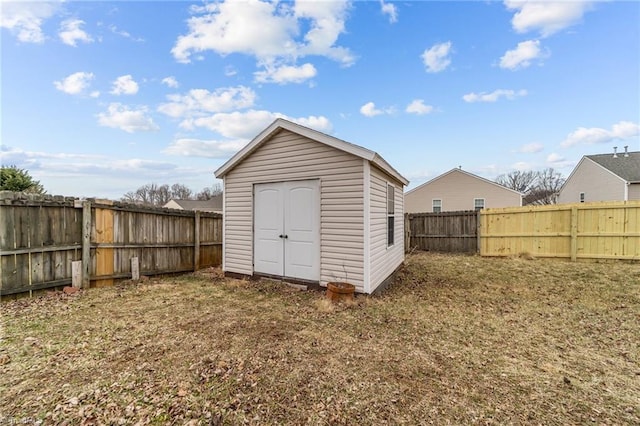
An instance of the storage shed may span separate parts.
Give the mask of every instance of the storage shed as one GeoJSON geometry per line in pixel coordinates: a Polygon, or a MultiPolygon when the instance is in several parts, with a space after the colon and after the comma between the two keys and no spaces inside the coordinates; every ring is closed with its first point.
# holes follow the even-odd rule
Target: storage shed
{"type": "Polygon", "coordinates": [[[277,119],[217,170],[215,176],[223,179],[223,271],[230,276],[263,276],[324,286],[333,281],[349,281],[360,293],[372,293],[390,278],[404,260],[403,189],[409,182],[375,152],[283,119],[277,119]]]}

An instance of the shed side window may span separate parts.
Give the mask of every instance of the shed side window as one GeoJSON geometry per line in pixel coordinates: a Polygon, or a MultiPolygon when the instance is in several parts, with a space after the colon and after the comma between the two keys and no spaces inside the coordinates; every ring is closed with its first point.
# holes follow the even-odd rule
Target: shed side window
{"type": "Polygon", "coordinates": [[[477,211],[483,209],[485,205],[485,200],[482,198],[478,198],[474,199],[474,210],[477,211]]]}
{"type": "Polygon", "coordinates": [[[440,213],[442,210],[442,200],[440,199],[433,199],[432,202],[432,211],[435,213],[440,213]]]}
{"type": "Polygon", "coordinates": [[[388,247],[394,245],[394,241],[395,209],[395,189],[390,183],[387,186],[387,237],[388,235],[387,244],[388,247]]]}

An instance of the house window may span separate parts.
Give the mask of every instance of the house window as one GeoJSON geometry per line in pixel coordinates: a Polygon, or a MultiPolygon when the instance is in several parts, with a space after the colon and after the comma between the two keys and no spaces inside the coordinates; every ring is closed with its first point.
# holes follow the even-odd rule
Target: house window
{"type": "Polygon", "coordinates": [[[483,209],[485,206],[485,200],[482,198],[475,198],[474,201],[474,210],[477,211],[483,209]]]}
{"type": "Polygon", "coordinates": [[[432,202],[432,211],[435,213],[440,213],[442,210],[442,200],[440,199],[433,199],[432,202]]]}
{"type": "Polygon", "coordinates": [[[387,187],[387,237],[388,235],[387,244],[388,247],[394,245],[394,227],[395,223],[394,219],[395,211],[395,189],[392,185],[388,184],[387,187]]]}
{"type": "Polygon", "coordinates": [[[585,193],[583,192],[582,191],[579,195],[579,197],[580,203],[584,203],[585,201],[585,193]]]}

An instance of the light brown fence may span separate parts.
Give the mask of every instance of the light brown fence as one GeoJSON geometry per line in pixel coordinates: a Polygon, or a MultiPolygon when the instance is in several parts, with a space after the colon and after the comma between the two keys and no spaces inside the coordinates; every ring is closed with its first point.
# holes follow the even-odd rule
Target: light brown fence
{"type": "Polygon", "coordinates": [[[157,208],[150,208],[101,200],[79,200],[68,197],[30,196],[3,191],[0,195],[0,296],[68,285],[72,282],[72,261],[82,261],[83,286],[98,286],[111,284],[115,279],[130,278],[132,274],[132,259],[137,258],[140,274],[149,275],[190,271],[221,264],[222,255],[222,216],[218,214],[157,208]]]}
{"type": "Polygon", "coordinates": [[[572,259],[615,259],[640,260],[640,201],[620,202],[567,204],[545,206],[495,209],[482,210],[480,217],[480,255],[485,256],[507,256],[527,253],[537,257],[551,257],[572,259]]]}
{"type": "Polygon", "coordinates": [[[406,238],[405,246],[407,250],[414,249],[429,251],[452,252],[476,252],[478,248],[477,230],[478,216],[477,211],[460,211],[458,212],[424,213],[407,214],[405,218],[406,238]]]}

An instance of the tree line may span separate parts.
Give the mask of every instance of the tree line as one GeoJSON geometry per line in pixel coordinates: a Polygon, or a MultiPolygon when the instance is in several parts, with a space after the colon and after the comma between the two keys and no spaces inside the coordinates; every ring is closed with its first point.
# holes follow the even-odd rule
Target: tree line
{"type": "Polygon", "coordinates": [[[121,197],[121,201],[132,203],[154,206],[162,206],[172,199],[189,200],[208,200],[213,198],[222,193],[222,189],[219,184],[215,184],[211,187],[207,187],[199,192],[195,193],[185,185],[176,183],[172,185],[165,184],[161,185],[154,183],[150,183],[142,186],[134,191],[130,191],[126,193],[121,197]]]}
{"type": "MultiPolygon", "coordinates": [[[[563,176],[552,168],[548,168],[538,171],[513,171],[496,177],[495,182],[524,194],[523,205],[543,205],[556,203],[558,192],[566,180],[563,176]]],[[[186,186],[178,183],[172,185],[164,184],[149,183],[126,193],[121,197],[121,201],[154,206],[162,206],[172,199],[193,200],[208,200],[222,193],[222,187],[218,184],[207,187],[196,193],[186,186]]],[[[32,178],[27,170],[17,168],[15,165],[0,167],[0,190],[41,194],[47,193],[40,182],[32,178]]]]}
{"type": "Polygon", "coordinates": [[[547,168],[540,171],[513,171],[509,173],[500,175],[494,181],[506,187],[520,192],[524,194],[523,201],[523,205],[541,205],[556,204],[558,193],[566,179],[558,172],[551,168],[547,168]]]}

